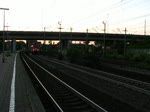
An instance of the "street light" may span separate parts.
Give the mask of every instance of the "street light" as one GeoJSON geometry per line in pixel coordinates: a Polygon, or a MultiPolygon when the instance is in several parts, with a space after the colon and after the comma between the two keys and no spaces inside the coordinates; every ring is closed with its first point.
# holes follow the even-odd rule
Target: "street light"
{"type": "MultiPolygon", "coordinates": [[[[11,42],[7,41],[6,46],[6,51],[10,51],[11,50],[10,47],[10,43],[11,42]],[[9,43],[8,44],[8,42],[9,42],[9,43]]],[[[6,36],[6,40],[11,40],[7,37],[9,37],[8,27],[11,27],[7,25],[5,26],[7,29],[6,36]]]]}
{"type": "Polygon", "coordinates": [[[4,46],[5,36],[5,10],[10,10],[7,8],[0,8],[0,10],[3,10],[4,12],[3,27],[3,48],[2,50],[3,54],[2,61],[4,64],[5,60],[4,49],[5,44],[4,46]]]}

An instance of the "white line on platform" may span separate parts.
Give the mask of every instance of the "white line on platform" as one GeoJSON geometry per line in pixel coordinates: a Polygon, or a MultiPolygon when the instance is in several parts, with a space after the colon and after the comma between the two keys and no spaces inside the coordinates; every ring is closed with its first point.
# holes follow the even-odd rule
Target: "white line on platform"
{"type": "Polygon", "coordinates": [[[10,99],[9,112],[15,112],[15,84],[16,70],[16,59],[17,55],[16,53],[14,61],[13,74],[11,85],[11,94],[10,99]]]}

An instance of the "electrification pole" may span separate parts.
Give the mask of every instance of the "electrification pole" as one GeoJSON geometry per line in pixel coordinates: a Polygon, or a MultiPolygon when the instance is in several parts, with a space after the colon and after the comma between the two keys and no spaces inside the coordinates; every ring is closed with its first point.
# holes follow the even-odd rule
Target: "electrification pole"
{"type": "Polygon", "coordinates": [[[124,57],[126,54],[126,48],[127,40],[126,35],[127,29],[125,28],[124,32],[125,31],[124,44],[124,57]]]}
{"type": "Polygon", "coordinates": [[[88,29],[86,30],[87,32],[86,37],[86,41],[85,46],[86,54],[88,51],[88,29]]]}
{"type": "Polygon", "coordinates": [[[145,19],[144,30],[144,34],[146,37],[146,21],[145,19]]]}
{"type": "Polygon", "coordinates": [[[58,21],[58,25],[60,25],[60,27],[57,29],[60,29],[59,36],[59,50],[61,50],[62,49],[61,44],[61,30],[62,28],[61,27],[62,22],[60,21],[58,21]]]}
{"type": "Polygon", "coordinates": [[[103,42],[104,40],[103,45],[103,55],[105,55],[105,53],[106,47],[105,49],[106,45],[105,46],[106,38],[106,24],[103,20],[104,28],[104,35],[103,42]]]}
{"type": "Polygon", "coordinates": [[[71,27],[70,26],[71,36],[71,40],[69,44],[69,48],[71,43],[72,45],[72,32],[73,28],[71,27]]]}
{"type": "Polygon", "coordinates": [[[45,51],[45,33],[46,27],[44,27],[44,38],[43,47],[43,51],[45,51]]]}

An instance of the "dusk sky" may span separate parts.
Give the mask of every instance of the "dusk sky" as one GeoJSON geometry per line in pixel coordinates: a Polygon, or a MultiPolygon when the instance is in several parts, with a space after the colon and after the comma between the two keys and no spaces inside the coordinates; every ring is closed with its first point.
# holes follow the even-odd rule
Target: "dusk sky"
{"type": "MultiPolygon", "coordinates": [[[[85,32],[87,28],[88,28],[90,32],[97,32],[95,31],[102,33],[104,28],[104,26],[102,22],[105,21],[107,25],[107,33],[124,33],[123,29],[127,28],[127,33],[130,34],[144,34],[144,30],[145,22],[146,20],[146,32],[149,36],[150,34],[150,0],[0,0],[0,8],[9,8],[10,10],[6,12],[6,26],[9,26],[8,30],[31,31],[42,31],[44,26],[45,28],[46,26],[46,31],[58,31],[58,21],[62,22],[63,31],[70,31],[69,27],[73,27],[73,31],[80,31],[85,32]]],[[[3,30],[3,12],[4,11],[0,10],[0,30],[3,30]]]]}

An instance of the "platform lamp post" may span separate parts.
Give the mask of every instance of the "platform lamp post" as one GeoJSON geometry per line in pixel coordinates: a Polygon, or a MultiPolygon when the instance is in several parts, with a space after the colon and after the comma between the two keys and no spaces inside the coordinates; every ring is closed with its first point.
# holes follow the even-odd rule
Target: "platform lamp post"
{"type": "Polygon", "coordinates": [[[7,8],[0,8],[0,10],[3,10],[4,11],[4,15],[3,18],[4,16],[3,23],[3,46],[2,53],[3,51],[2,61],[4,64],[5,60],[4,50],[6,50],[4,48],[5,44],[4,40],[5,42],[5,10],[10,10],[7,8]]]}
{"type": "MultiPolygon", "coordinates": [[[[4,26],[7,28],[6,36],[6,40],[8,40],[10,40],[8,38],[9,36],[8,27],[11,27],[7,25],[8,26],[4,26]]],[[[6,46],[6,51],[9,51],[11,49],[7,49],[9,48],[7,47],[11,45],[7,43],[9,42],[7,41],[6,46]]]]}

